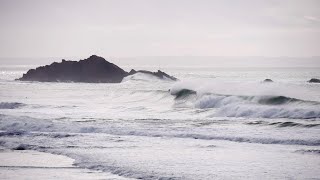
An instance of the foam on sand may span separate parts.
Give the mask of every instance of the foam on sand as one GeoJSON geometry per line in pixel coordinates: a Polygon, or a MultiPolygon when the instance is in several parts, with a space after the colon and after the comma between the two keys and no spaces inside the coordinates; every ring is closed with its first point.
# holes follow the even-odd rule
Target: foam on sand
{"type": "Polygon", "coordinates": [[[22,151],[18,151],[2,150],[0,153],[0,173],[1,179],[24,179],[27,177],[32,177],[32,179],[126,179],[115,175],[86,169],[82,169],[77,167],[73,165],[74,160],[68,157],[46,153],[29,150],[22,151]]]}

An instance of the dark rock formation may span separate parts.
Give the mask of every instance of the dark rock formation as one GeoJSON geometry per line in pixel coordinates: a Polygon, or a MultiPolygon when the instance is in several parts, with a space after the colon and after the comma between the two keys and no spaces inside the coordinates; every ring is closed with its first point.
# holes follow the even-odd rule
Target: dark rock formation
{"type": "Polygon", "coordinates": [[[30,70],[20,78],[16,80],[27,81],[54,82],[76,82],[99,83],[120,83],[124,77],[140,72],[144,73],[151,74],[162,79],[167,78],[174,80],[177,79],[161,71],[156,72],[144,71],[139,71],[131,70],[130,73],[127,72],[122,69],[114,64],[107,61],[103,58],[95,55],[93,55],[88,58],[83,60],[77,61],[67,61],[63,59],[60,63],[55,62],[50,65],[42,66],[35,69],[30,70]]]}
{"type": "Polygon", "coordinates": [[[270,79],[266,79],[262,82],[272,82],[274,81],[270,79]]]}
{"type": "Polygon", "coordinates": [[[88,82],[95,83],[99,82],[110,83],[118,83],[122,81],[123,77],[127,75],[127,72],[115,65],[107,61],[103,58],[95,55],[91,55],[88,59],[80,60],[79,62],[75,61],[68,61],[64,60],[60,63],[55,62],[50,65],[42,66],[35,69],[31,69],[18,80],[27,81],[55,82],[66,82],[70,81],[75,82],[88,82]]]}
{"type": "Polygon", "coordinates": [[[147,71],[143,70],[135,71],[137,70],[132,69],[129,73],[129,75],[134,75],[132,74],[140,73],[149,74],[159,78],[160,79],[168,79],[176,81],[178,79],[174,77],[167,74],[166,73],[159,70],[156,72],[147,71]]]}
{"type": "Polygon", "coordinates": [[[313,78],[308,81],[310,83],[320,83],[320,79],[313,78]]]}

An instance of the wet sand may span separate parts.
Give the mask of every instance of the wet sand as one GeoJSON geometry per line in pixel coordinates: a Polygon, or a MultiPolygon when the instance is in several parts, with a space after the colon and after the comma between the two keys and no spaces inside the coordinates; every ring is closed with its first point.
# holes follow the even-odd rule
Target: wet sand
{"type": "Polygon", "coordinates": [[[126,179],[115,175],[108,173],[79,168],[72,165],[74,160],[70,158],[61,155],[57,155],[29,150],[18,151],[16,150],[0,150],[0,175],[1,179],[28,179],[32,180],[37,179],[84,179],[88,180],[105,179],[126,179]]]}

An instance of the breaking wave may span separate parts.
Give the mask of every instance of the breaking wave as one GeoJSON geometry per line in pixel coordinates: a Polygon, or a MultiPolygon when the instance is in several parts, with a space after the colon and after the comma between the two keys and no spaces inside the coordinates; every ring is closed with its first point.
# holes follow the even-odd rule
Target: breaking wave
{"type": "Polygon", "coordinates": [[[126,77],[122,80],[122,82],[133,81],[151,82],[158,81],[170,81],[168,82],[173,81],[167,78],[165,78],[161,79],[153,75],[145,73],[140,72],[136,73],[132,75],[130,75],[126,77]]]}
{"type": "Polygon", "coordinates": [[[252,96],[244,95],[229,95],[209,93],[198,93],[197,91],[190,89],[183,88],[171,90],[171,95],[175,95],[177,101],[182,100],[192,102],[195,108],[204,109],[215,108],[216,110],[212,117],[241,117],[264,118],[281,118],[304,119],[320,118],[320,102],[300,99],[286,96],[278,95],[256,95],[252,96]],[[196,95],[196,98],[193,96],[196,95]]]}
{"type": "Polygon", "coordinates": [[[200,109],[211,108],[218,108],[217,112],[213,116],[240,117],[250,117],[273,118],[284,118],[303,119],[320,118],[320,106],[317,102],[298,100],[298,99],[281,96],[253,96],[249,97],[239,96],[213,95],[204,95],[197,98],[195,102],[195,107],[200,109]]]}
{"type": "Polygon", "coordinates": [[[187,97],[191,95],[197,94],[196,93],[196,91],[191,90],[187,89],[183,89],[177,92],[172,93],[172,92],[170,93],[176,96],[176,99],[187,97]]]}

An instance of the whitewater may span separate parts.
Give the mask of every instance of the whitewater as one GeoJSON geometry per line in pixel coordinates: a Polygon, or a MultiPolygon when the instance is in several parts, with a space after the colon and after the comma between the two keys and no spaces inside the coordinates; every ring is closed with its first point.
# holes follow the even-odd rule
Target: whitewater
{"type": "MultiPolygon", "coordinates": [[[[14,81],[30,68],[37,67],[34,65],[20,64],[2,64],[0,68],[0,150],[23,149],[62,155],[75,159],[74,165],[81,168],[111,173],[127,179],[319,179],[320,172],[320,84],[306,82],[311,78],[320,78],[320,68],[205,68],[166,66],[163,70],[169,74],[177,77],[180,81],[162,80],[152,76],[140,73],[126,77],[120,84],[88,83],[27,82],[14,81]],[[261,82],[267,78],[273,79],[272,83],[261,82]]],[[[147,70],[155,70],[159,67],[150,65],[147,70]]],[[[146,69],[146,67],[133,67],[137,69],[146,69]]]]}

